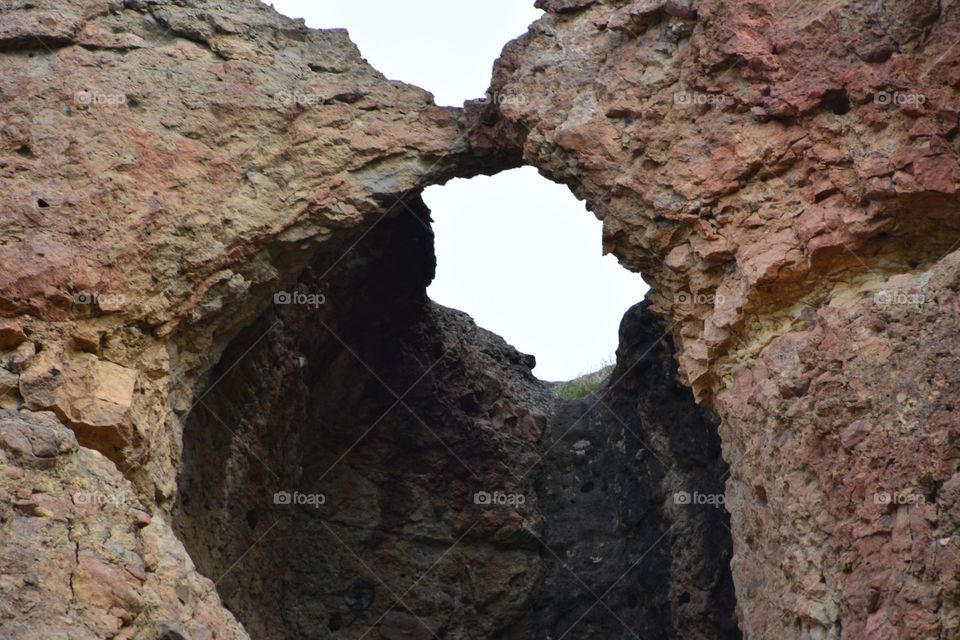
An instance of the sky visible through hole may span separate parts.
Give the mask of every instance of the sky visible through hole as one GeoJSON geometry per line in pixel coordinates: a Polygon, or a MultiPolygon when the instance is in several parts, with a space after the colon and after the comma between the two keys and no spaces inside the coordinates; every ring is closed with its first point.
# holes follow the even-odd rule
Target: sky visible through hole
{"type": "Polygon", "coordinates": [[[436,279],[427,292],[439,303],[466,311],[483,327],[499,334],[520,350],[537,356],[536,376],[546,380],[567,380],[613,363],[620,319],[629,307],[642,299],[647,287],[639,276],[620,267],[613,256],[601,257],[601,223],[563,186],[544,179],[530,166],[492,176],[453,180],[445,186],[427,188],[423,197],[433,213],[438,267],[436,279]]]}
{"type": "MultiPolygon", "coordinates": [[[[536,376],[546,380],[568,380],[613,362],[620,318],[631,305],[641,300],[647,288],[640,277],[621,268],[613,256],[601,256],[601,223],[563,186],[550,182],[528,167],[493,176],[454,181],[425,190],[424,199],[433,212],[438,265],[437,277],[427,292],[435,302],[468,312],[479,325],[498,334],[521,351],[537,356],[536,376]]],[[[389,78],[414,84],[433,93],[437,104],[461,106],[465,100],[484,96],[494,62],[506,42],[522,34],[543,13],[533,7],[533,0],[488,0],[482,3],[466,3],[449,0],[412,0],[402,3],[385,0],[273,0],[273,7],[287,16],[302,18],[313,28],[346,28],[368,62],[389,78]]]]}

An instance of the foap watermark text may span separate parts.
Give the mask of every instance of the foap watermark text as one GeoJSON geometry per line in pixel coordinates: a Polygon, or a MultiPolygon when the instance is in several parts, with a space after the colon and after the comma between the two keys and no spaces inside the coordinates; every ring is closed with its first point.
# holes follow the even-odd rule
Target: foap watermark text
{"type": "Polygon", "coordinates": [[[308,506],[316,508],[326,504],[327,499],[325,494],[321,493],[304,493],[297,491],[290,492],[288,491],[279,491],[273,494],[273,501],[275,505],[298,506],[308,506]]]}
{"type": "Polygon", "coordinates": [[[725,498],[723,493],[702,493],[698,491],[691,492],[683,491],[673,493],[674,504],[681,505],[707,505],[715,507],[723,507],[725,503],[725,498]]]}
{"type": "Polygon", "coordinates": [[[485,491],[479,491],[474,494],[474,504],[482,506],[521,506],[525,504],[526,496],[521,493],[512,493],[501,491],[495,491],[491,492],[485,491]]]}

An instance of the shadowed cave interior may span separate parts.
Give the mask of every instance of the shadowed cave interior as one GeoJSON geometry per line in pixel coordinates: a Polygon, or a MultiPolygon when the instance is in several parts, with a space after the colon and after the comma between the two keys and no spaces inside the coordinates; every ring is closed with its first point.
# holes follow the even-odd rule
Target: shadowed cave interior
{"type": "Polygon", "coordinates": [[[435,272],[430,212],[416,195],[377,224],[346,255],[326,254],[284,291],[295,304],[277,304],[233,341],[186,420],[177,528],[199,569],[216,583],[222,598],[253,637],[269,639],[332,638],[699,638],[737,638],[729,563],[731,550],[727,513],[717,505],[677,503],[677,492],[722,495],[725,472],[714,415],[695,404],[690,391],[680,384],[666,327],[640,302],[624,315],[615,369],[596,391],[582,399],[562,400],[530,371],[535,361],[473,323],[467,314],[432,303],[424,293],[435,272]]]}

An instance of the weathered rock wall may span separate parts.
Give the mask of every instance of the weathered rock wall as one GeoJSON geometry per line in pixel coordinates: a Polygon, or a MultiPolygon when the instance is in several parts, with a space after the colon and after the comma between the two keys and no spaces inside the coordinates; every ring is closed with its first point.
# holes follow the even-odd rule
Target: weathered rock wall
{"type": "MultiPolygon", "coordinates": [[[[465,314],[429,303],[424,291],[433,274],[432,234],[424,205],[415,199],[397,218],[382,222],[327,276],[324,305],[282,305],[269,312],[231,345],[221,366],[228,368],[187,422],[178,524],[188,548],[206,575],[230,574],[219,584],[223,598],[255,638],[313,638],[402,637],[491,638],[510,626],[526,602],[540,571],[536,533],[542,525],[533,485],[537,448],[551,403],[549,392],[530,372],[533,361],[475,325],[465,314]],[[476,504],[477,492],[523,495],[522,507],[476,504]],[[313,504],[277,504],[276,492],[322,497],[313,504]]],[[[319,290],[321,269],[312,269],[298,282],[299,291],[319,290]]]]}
{"type": "MultiPolygon", "coordinates": [[[[20,411],[5,439],[6,473],[23,487],[6,488],[2,552],[20,576],[1,583],[13,606],[5,633],[32,634],[29,609],[53,611],[79,634],[135,634],[168,619],[180,625],[203,610],[201,626],[163,633],[226,637],[242,633],[191,566],[166,525],[175,507],[191,553],[239,614],[261,625],[256,633],[309,628],[293,609],[252,615],[255,594],[275,598],[262,572],[283,566],[287,597],[309,612],[314,585],[357,586],[323,594],[326,628],[362,629],[370,587],[334,552],[329,563],[291,562],[292,547],[249,550],[272,522],[290,537],[331,533],[304,508],[295,519],[272,503],[272,490],[320,487],[295,465],[305,456],[324,462],[367,414],[394,401],[333,341],[298,307],[271,303],[279,292],[328,295],[344,344],[361,343],[391,389],[414,383],[439,342],[471,355],[436,366],[452,388],[419,397],[446,438],[485,459],[497,480],[535,453],[529,419],[535,387],[505,387],[483,371],[523,370],[523,359],[454,313],[425,307],[420,290],[429,271],[415,266],[381,280],[410,286],[372,296],[355,282],[383,252],[401,216],[424,221],[415,194],[427,184],[528,163],[574,190],[604,222],[606,248],[652,283],[651,307],[674,338],[682,380],[720,415],[734,546],[732,564],[741,624],[749,638],[960,638],[957,444],[958,126],[960,7],[953,0],[897,3],[541,0],[548,14],[505,50],[494,71],[490,101],[461,110],[437,108],[423,90],[387,80],[364,63],[343,31],[311,31],[254,1],[7,0],[0,7],[0,407],[20,411]],[[111,496],[129,480],[179,577],[155,570],[141,547],[152,545],[132,508],[80,514],[65,498],[89,465],[111,496]],[[87,521],[87,564],[118,590],[86,603],[66,593],[70,523],[87,521]],[[49,468],[30,470],[24,437],[60,442],[63,424],[77,436],[49,468]],[[21,547],[47,538],[21,534],[47,528],[55,553],[31,566],[21,547]],[[387,300],[400,315],[387,321],[363,313],[387,300]],[[450,394],[469,381],[474,397],[449,407],[450,394]],[[248,437],[216,433],[222,413],[248,437]],[[171,594],[168,580],[186,580],[202,589],[171,594]],[[411,350],[395,352],[389,335],[407,335],[411,350]],[[331,271],[356,261],[345,281],[329,281],[331,271]],[[274,478],[253,453],[282,463],[274,478]],[[183,441],[185,419],[197,438],[183,441]]],[[[365,513],[384,525],[373,535],[347,513],[335,525],[371,550],[384,550],[391,535],[408,546],[409,567],[427,567],[473,511],[466,481],[415,419],[388,423],[423,449],[384,437],[345,467],[336,489],[379,504],[365,513]],[[429,527],[418,512],[433,482],[456,486],[429,527]],[[363,479],[393,474],[372,490],[363,479]]],[[[497,632],[535,595],[537,582],[525,573],[504,590],[419,602],[451,630],[463,628],[458,616],[489,606],[482,632],[497,632]]],[[[679,630],[678,611],[706,611],[722,576],[692,560],[694,569],[650,596],[679,630]],[[683,610],[676,589],[702,568],[704,581],[683,610]]],[[[515,513],[464,547],[467,561],[499,546],[533,567],[541,508],[531,523],[515,513]]],[[[472,570],[466,561],[426,592],[438,597],[472,570]]],[[[643,401],[624,396],[618,412],[644,418],[643,401]]],[[[402,616],[389,618],[397,634],[421,632],[402,616]]],[[[684,551],[675,546],[660,567],[683,565],[684,551]]],[[[697,458],[681,446],[677,465],[697,458]]]]}
{"type": "Polygon", "coordinates": [[[590,638],[640,637],[646,639],[719,640],[741,638],[736,625],[734,591],[729,566],[732,553],[728,516],[723,507],[723,483],[728,470],[721,458],[715,416],[694,403],[691,392],[678,380],[674,355],[664,324],[642,302],[628,311],[621,324],[616,365],[600,389],[580,400],[557,401],[540,446],[543,462],[538,468],[538,505],[543,519],[542,577],[530,607],[506,637],[520,639],[540,636],[590,638]]]}
{"type": "Polygon", "coordinates": [[[94,640],[102,638],[213,639],[245,640],[248,636],[230,613],[223,609],[214,582],[200,574],[163,515],[150,515],[151,505],[143,503],[113,464],[99,453],[79,446],[75,434],[48,413],[4,410],[0,412],[0,637],[24,640],[59,638],[94,640]]]}
{"type": "Polygon", "coordinates": [[[506,48],[494,71],[490,102],[470,108],[477,151],[515,149],[550,178],[567,183],[603,221],[607,249],[650,281],[652,309],[665,317],[677,345],[681,374],[700,399],[717,407],[731,477],[726,488],[735,545],[734,574],[743,628],[750,638],[958,638],[957,583],[960,547],[953,487],[958,482],[955,363],[958,329],[956,294],[960,165],[957,154],[960,6],[955,2],[876,3],[793,2],[542,0],[548,15],[506,48]]]}
{"type": "Polygon", "coordinates": [[[203,573],[215,577],[226,604],[256,638],[341,638],[372,637],[517,638],[570,635],[599,639],[637,632],[651,638],[736,638],[728,527],[722,507],[676,504],[677,491],[719,496],[725,471],[715,424],[675,376],[676,367],[664,327],[644,310],[631,311],[625,320],[617,370],[599,393],[579,401],[560,401],[530,371],[533,361],[475,325],[465,314],[434,305],[424,294],[435,268],[428,212],[419,200],[411,200],[400,215],[382,222],[328,274],[323,261],[302,276],[295,291],[305,297],[323,290],[323,304],[277,305],[233,342],[185,427],[179,508],[175,514],[181,536],[203,573]],[[277,493],[323,497],[302,505],[275,503],[277,493]],[[523,504],[477,504],[476,495],[485,493],[523,504]]]}
{"type": "Polygon", "coordinates": [[[237,331],[263,313],[273,295],[325,252],[342,254],[408,191],[472,170],[456,110],[436,108],[428,92],[386,79],[366,64],[343,30],[312,31],[255,1],[128,2],[97,0],[20,2],[4,2],[0,16],[1,181],[0,307],[5,318],[27,333],[2,344],[9,370],[21,377],[6,393],[6,405],[53,411],[76,431],[83,445],[98,449],[122,465],[144,491],[168,504],[175,491],[182,426],[174,412],[191,406],[191,395],[237,331]]]}

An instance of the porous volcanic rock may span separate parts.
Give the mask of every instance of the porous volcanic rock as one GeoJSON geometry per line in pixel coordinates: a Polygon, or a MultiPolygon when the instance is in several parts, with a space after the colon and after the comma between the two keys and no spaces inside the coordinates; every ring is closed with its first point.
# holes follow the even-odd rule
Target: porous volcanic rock
{"type": "Polygon", "coordinates": [[[676,343],[681,374],[700,400],[717,408],[731,476],[726,489],[735,547],[733,566],[742,627],[750,638],[960,638],[957,603],[960,544],[954,497],[958,466],[955,363],[960,325],[955,301],[960,223],[960,163],[957,156],[960,6],[954,2],[880,3],[706,0],[701,2],[615,1],[545,2],[548,14],[505,49],[495,68],[489,100],[468,106],[475,150],[502,157],[511,149],[552,179],[567,184],[603,222],[606,248],[650,281],[652,309],[665,318],[676,343]]]}
{"type": "Polygon", "coordinates": [[[533,362],[459,312],[432,304],[424,293],[434,271],[432,237],[425,205],[414,199],[397,219],[381,223],[320,282],[326,269],[307,270],[295,288],[302,298],[323,290],[323,304],[276,305],[229,346],[212,388],[204,390],[186,426],[177,523],[182,539],[205,575],[226,575],[218,584],[224,601],[256,638],[355,638],[378,633],[384,638],[529,638],[546,634],[599,640],[630,632],[652,638],[737,638],[729,562],[732,553],[721,489],[726,470],[714,421],[679,382],[667,332],[643,306],[629,312],[624,321],[617,369],[600,396],[570,402],[559,400],[531,372],[533,362]],[[712,504],[678,504],[674,495],[683,492],[713,496],[712,504]]]}
{"type": "Polygon", "coordinates": [[[617,362],[600,388],[580,400],[557,400],[540,447],[543,460],[537,471],[538,506],[542,515],[542,574],[529,609],[505,637],[519,640],[538,636],[589,638],[641,637],[647,640],[733,640],[742,637],[736,625],[734,590],[729,565],[732,553],[728,516],[723,504],[723,485],[728,468],[721,458],[715,415],[694,403],[691,391],[680,383],[669,337],[663,322],[651,313],[646,302],[629,309],[621,323],[617,362]]]}

